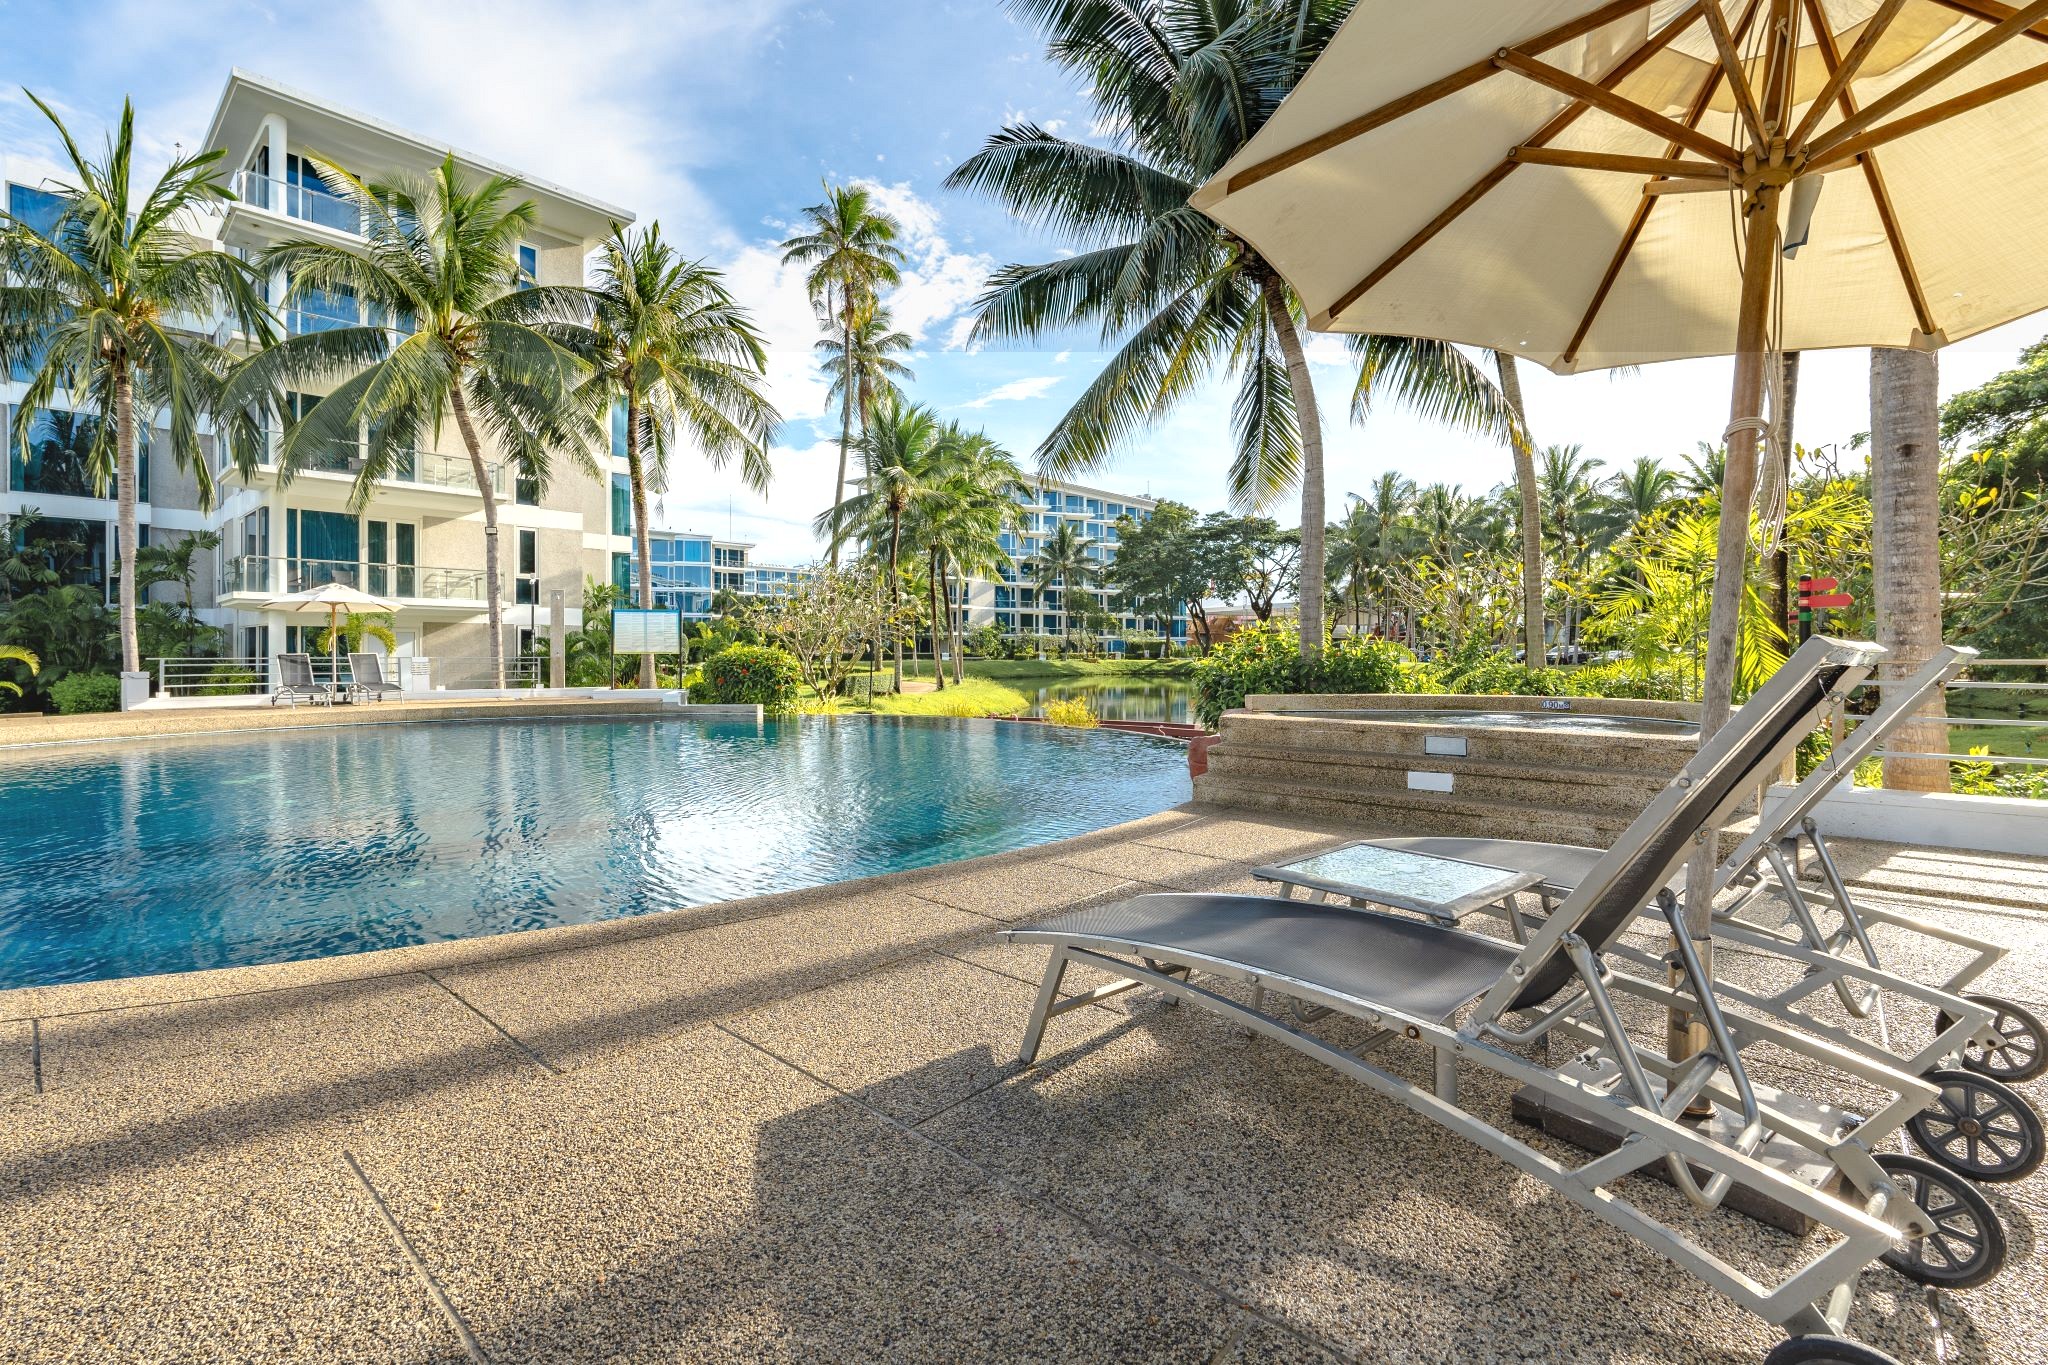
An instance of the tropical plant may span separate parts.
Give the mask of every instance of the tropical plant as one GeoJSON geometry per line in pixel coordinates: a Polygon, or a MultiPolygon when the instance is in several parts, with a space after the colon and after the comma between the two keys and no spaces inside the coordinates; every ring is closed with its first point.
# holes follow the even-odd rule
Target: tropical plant
{"type": "Polygon", "coordinates": [[[0,518],[0,600],[10,599],[18,594],[56,585],[61,579],[44,544],[35,538],[35,532],[43,519],[42,511],[33,507],[25,507],[0,518]]]}
{"type": "Polygon", "coordinates": [[[1625,470],[1609,476],[1603,484],[1604,498],[1596,514],[1602,539],[1609,543],[1657,513],[1676,497],[1680,483],[1679,476],[1653,457],[1640,456],[1625,470]]]}
{"type": "Polygon", "coordinates": [[[735,644],[704,661],[700,699],[708,703],[761,705],[768,714],[786,714],[794,709],[802,674],[798,661],[787,651],[770,646],[735,644]]]}
{"type": "Polygon", "coordinates": [[[590,369],[576,353],[589,339],[590,297],[581,285],[545,286],[519,278],[515,249],[535,228],[538,211],[531,200],[511,201],[521,182],[496,173],[472,182],[449,155],[426,178],[402,176],[367,183],[328,161],[312,159],[326,185],[359,215],[363,241],[354,247],[303,239],[287,241],[263,253],[263,270],[285,273],[287,307],[321,298],[365,311],[359,322],[303,330],[243,361],[227,388],[225,406],[238,413],[234,457],[245,469],[256,461],[265,418],[284,426],[274,456],[285,477],[340,454],[361,453],[353,502],[366,506],[379,480],[391,477],[452,423],[467,454],[481,504],[492,675],[503,687],[505,645],[495,475],[484,454],[488,436],[517,480],[544,491],[562,454],[593,478],[603,433],[603,407],[592,400],[590,369]],[[332,383],[332,391],[292,422],[288,395],[332,383]]]}
{"type": "MultiPolygon", "coordinates": [[[[803,210],[805,230],[783,242],[783,262],[807,267],[807,292],[823,326],[836,327],[841,357],[859,357],[854,338],[864,314],[873,326],[881,289],[899,281],[903,252],[894,242],[902,227],[893,217],[875,206],[870,189],[862,185],[827,186],[824,200],[803,210]]],[[[867,391],[878,394],[872,375],[862,374],[854,382],[837,384],[842,426],[833,506],[844,504],[856,402],[867,391]]],[[[843,528],[835,528],[827,558],[837,562],[843,528]]],[[[867,409],[861,409],[863,431],[867,423],[867,409]]]]}
{"type": "Polygon", "coordinates": [[[840,696],[850,670],[850,662],[893,632],[896,620],[891,588],[881,573],[865,568],[822,563],[815,566],[784,595],[752,602],[745,610],[747,622],[795,657],[802,681],[822,703],[840,696]]]}
{"type": "Polygon", "coordinates": [[[1085,590],[1093,586],[1101,569],[1093,556],[1095,541],[1079,532],[1071,522],[1062,519],[1052,531],[1041,539],[1038,548],[1022,565],[1040,596],[1041,606],[1048,592],[1059,591],[1062,612],[1070,618],[1077,616],[1081,608],[1070,601],[1070,591],[1076,587],[1085,590]]]}
{"type": "Polygon", "coordinates": [[[1043,708],[1044,719],[1050,725],[1066,728],[1093,729],[1099,727],[1100,721],[1086,699],[1078,698],[1054,699],[1046,702],[1043,708]]]}
{"type": "Polygon", "coordinates": [[[120,708],[121,680],[114,675],[101,672],[88,673],[78,672],[57,679],[50,685],[49,694],[56,711],[64,715],[111,712],[120,708]]]}
{"type": "Polygon", "coordinates": [[[27,594],[8,603],[0,619],[0,641],[35,653],[41,666],[29,692],[46,697],[52,684],[72,672],[104,672],[118,660],[117,616],[106,607],[103,589],[68,583],[27,594]]]}
{"type": "MultiPolygon", "coordinates": [[[[25,665],[31,676],[40,672],[40,660],[31,650],[17,645],[0,644],[0,662],[17,662],[25,665]]],[[[19,684],[7,679],[0,679],[0,690],[18,698],[24,691],[19,684]]]]}
{"type": "Polygon", "coordinates": [[[999,269],[979,301],[974,337],[991,342],[1044,337],[1092,325],[1115,350],[1111,360],[1038,448],[1042,472],[1063,478],[1096,468],[1219,369],[1234,373],[1239,383],[1233,413],[1236,452],[1228,473],[1232,501],[1243,509],[1265,504],[1298,482],[1301,495],[1303,652],[1322,646],[1324,495],[1322,432],[1304,346],[1298,301],[1266,258],[1189,205],[1190,196],[1251,140],[1349,11],[1349,0],[1122,0],[1010,0],[1010,9],[1045,34],[1049,59],[1088,83],[1108,145],[1066,138],[1030,122],[1009,123],[950,175],[948,185],[988,193],[1025,221],[1050,229],[1082,249],[1058,260],[999,269]]]}
{"type": "Polygon", "coordinates": [[[310,649],[317,654],[361,652],[366,641],[374,640],[382,644],[387,652],[395,654],[398,646],[392,615],[383,613],[344,614],[332,625],[320,628],[311,639],[310,649]]]}
{"type": "MultiPolygon", "coordinates": [[[[592,399],[603,407],[622,406],[636,556],[639,607],[655,606],[647,490],[667,487],[669,453],[678,433],[716,469],[738,459],[745,484],[765,495],[772,477],[767,450],[779,417],[765,393],[766,350],[750,315],[730,294],[719,271],[682,258],[662,239],[658,222],[645,230],[615,229],[599,252],[587,359],[593,364],[592,399]]],[[[641,686],[655,686],[655,659],[643,656],[641,686]]]]}
{"type": "Polygon", "coordinates": [[[820,367],[830,380],[828,397],[842,404],[850,391],[863,426],[881,395],[900,393],[902,383],[915,378],[914,372],[897,357],[911,350],[915,340],[907,333],[895,329],[889,309],[874,298],[858,301],[850,332],[828,336],[815,343],[814,349],[820,358],[820,367]]]}
{"type": "Polygon", "coordinates": [[[1303,658],[1292,621],[1252,624],[1235,631],[1195,664],[1196,697],[1193,708],[1197,720],[1208,729],[1215,729],[1223,712],[1241,707],[1252,693],[1383,693],[1415,690],[1419,677],[1413,658],[1405,648],[1386,640],[1355,638],[1326,643],[1326,649],[1303,658]]]}
{"type": "MultiPolygon", "coordinates": [[[[1018,523],[1017,495],[1024,485],[1022,473],[1009,453],[983,433],[966,431],[951,423],[941,440],[937,488],[917,508],[911,535],[927,556],[927,575],[936,654],[941,634],[951,642],[955,683],[964,679],[962,623],[955,607],[954,576],[992,577],[1011,558],[1001,545],[1003,532],[1018,523]]],[[[943,670],[938,685],[945,689],[943,670]]]]}
{"type": "Polygon", "coordinates": [[[176,582],[181,588],[181,607],[188,618],[193,618],[197,553],[217,550],[223,541],[218,531],[201,530],[186,533],[175,544],[142,546],[137,553],[137,590],[141,592],[158,583],[176,582]]]}
{"type": "Polygon", "coordinates": [[[89,402],[108,418],[98,423],[89,457],[95,487],[115,489],[119,660],[124,672],[141,668],[136,625],[138,447],[158,414],[166,425],[158,449],[195,480],[201,510],[210,509],[215,486],[199,433],[201,418],[234,410],[222,400],[221,380],[232,363],[228,352],[193,330],[224,311],[259,346],[274,334],[253,267],[228,252],[191,248],[200,216],[234,197],[217,176],[222,150],[175,156],[150,191],[137,197],[133,168],[135,137],[132,105],[124,101],[120,124],[97,160],[88,159],[56,113],[33,93],[29,96],[57,131],[76,180],[58,187],[64,206],[47,231],[7,213],[0,234],[0,357],[32,370],[15,410],[13,441],[24,449],[37,413],[55,406],[60,393],[89,402]]]}

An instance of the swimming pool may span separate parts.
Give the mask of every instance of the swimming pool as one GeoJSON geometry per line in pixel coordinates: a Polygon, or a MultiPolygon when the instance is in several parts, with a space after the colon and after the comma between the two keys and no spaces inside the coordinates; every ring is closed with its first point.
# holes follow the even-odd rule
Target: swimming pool
{"type": "Polygon", "coordinates": [[[757,727],[684,721],[435,723],[349,727],[45,751],[0,761],[0,988],[317,957],[589,921],[823,884],[1039,844],[1163,810],[1190,796],[1182,746],[1129,734],[983,721],[805,718],[757,727]]]}

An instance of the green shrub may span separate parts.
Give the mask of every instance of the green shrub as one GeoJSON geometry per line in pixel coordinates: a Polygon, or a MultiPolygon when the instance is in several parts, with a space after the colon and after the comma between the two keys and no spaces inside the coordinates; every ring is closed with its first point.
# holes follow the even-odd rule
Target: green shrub
{"type": "Polygon", "coordinates": [[[224,696],[243,695],[263,691],[264,677],[248,669],[224,664],[214,667],[205,674],[196,690],[199,696],[224,696]]]}
{"type": "Polygon", "coordinates": [[[1246,695],[1257,693],[1378,693],[1422,690],[1420,673],[1407,649],[1386,640],[1350,639],[1330,643],[1314,665],[1300,659],[1298,627],[1287,621],[1247,626],[1235,632],[1195,664],[1196,694],[1194,709],[1200,724],[1214,730],[1223,712],[1243,706],[1246,695]]]}
{"type": "Polygon", "coordinates": [[[1467,695],[1501,695],[1556,696],[1566,694],[1564,675],[1558,670],[1532,668],[1505,651],[1491,650],[1475,642],[1469,642],[1435,669],[1436,679],[1446,692],[1467,695]]]}
{"type": "Polygon", "coordinates": [[[1562,673],[1567,693],[1575,696],[1661,700],[1690,700],[1689,675],[1685,669],[1674,667],[1657,670],[1644,670],[1626,660],[1588,665],[1562,673]]]}
{"type": "Polygon", "coordinates": [[[1050,700],[1044,707],[1045,720],[1051,725],[1072,728],[1098,728],[1099,720],[1085,699],[1080,698],[1050,700]]]}
{"type": "Polygon", "coordinates": [[[65,715],[116,711],[120,702],[120,679],[115,675],[103,673],[73,673],[56,680],[50,687],[50,693],[57,712],[65,715]]]}
{"type": "Polygon", "coordinates": [[[795,657],[780,648],[734,643],[703,662],[701,694],[693,699],[710,704],[758,704],[771,714],[787,714],[795,708],[800,679],[799,665],[795,657]]]}

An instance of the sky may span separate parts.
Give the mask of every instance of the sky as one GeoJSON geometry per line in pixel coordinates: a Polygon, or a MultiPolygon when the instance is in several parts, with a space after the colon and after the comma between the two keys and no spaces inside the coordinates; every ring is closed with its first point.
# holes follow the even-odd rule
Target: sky
{"type": "MultiPolygon", "coordinates": [[[[1038,442],[1101,366],[1101,339],[1076,336],[1042,348],[973,349],[965,342],[975,298],[1000,264],[1043,261],[1070,248],[1018,224],[990,202],[943,188],[946,174],[1008,120],[1027,119],[1075,137],[1102,134],[1082,86],[1044,61],[1039,38],[995,0],[489,0],[354,0],[344,4],[239,0],[0,0],[0,151],[48,158],[57,146],[21,86],[46,99],[93,146],[130,96],[151,167],[202,138],[230,68],[240,67],[628,209],[724,272],[769,339],[771,395],[785,419],[773,452],[775,482],[765,497],[687,455],[674,461],[655,521],[753,542],[761,562],[807,562],[819,553],[810,523],[832,500],[838,426],[811,351],[819,332],[797,271],[781,264],[778,246],[826,181],[863,180],[904,224],[908,266],[891,303],[899,325],[916,338],[910,396],[999,440],[1029,467],[1038,442]]],[[[1702,440],[1717,443],[1727,420],[1729,361],[1701,360],[1566,378],[1521,367],[1536,441],[1572,445],[1617,469],[1646,454],[1674,463],[1702,440]]],[[[1310,355],[1326,424],[1330,515],[1386,469],[1479,492],[1512,476],[1507,452],[1387,408],[1358,425],[1347,420],[1350,376],[1334,338],[1314,338],[1310,355]]],[[[1233,385],[1216,381],[1137,437],[1089,481],[1107,488],[1223,508],[1233,385]]],[[[1807,446],[1846,445],[1869,426],[1866,351],[1811,353],[1803,361],[1794,439],[1807,446]]],[[[1948,347],[1940,357],[1943,394],[1982,383],[2048,330],[2047,314],[1948,347]]],[[[1270,510],[1286,525],[1299,518],[1285,503],[1270,510]]]]}

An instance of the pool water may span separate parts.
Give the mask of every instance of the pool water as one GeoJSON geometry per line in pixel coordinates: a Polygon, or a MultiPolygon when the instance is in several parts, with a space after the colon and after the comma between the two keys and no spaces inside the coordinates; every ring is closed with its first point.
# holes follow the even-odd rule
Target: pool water
{"type": "Polygon", "coordinates": [[[0,988],[316,957],[590,921],[824,884],[1039,844],[1163,810],[1190,797],[1183,747],[1141,736],[982,721],[808,718],[756,727],[683,721],[414,724],[161,741],[13,756],[0,765],[0,988]]]}

